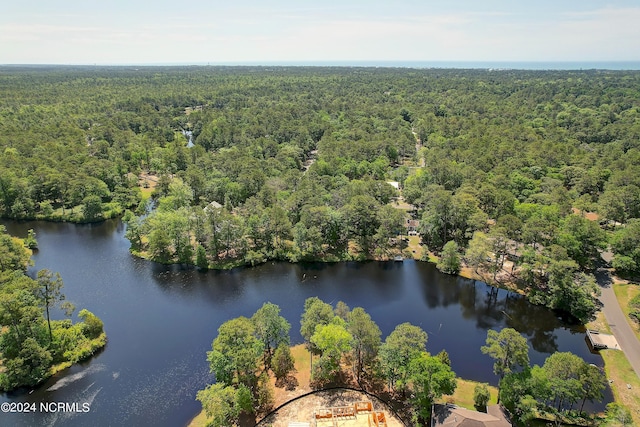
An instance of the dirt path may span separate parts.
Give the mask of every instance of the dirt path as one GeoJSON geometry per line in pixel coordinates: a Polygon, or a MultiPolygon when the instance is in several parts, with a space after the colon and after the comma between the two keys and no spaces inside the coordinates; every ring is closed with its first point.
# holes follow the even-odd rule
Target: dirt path
{"type": "Polygon", "coordinates": [[[618,302],[612,285],[613,281],[609,271],[604,268],[599,268],[596,274],[596,278],[602,292],[600,299],[603,305],[603,312],[612,332],[630,364],[640,379],[640,344],[626,318],[618,302]]]}
{"type": "MultiPolygon", "coordinates": [[[[420,154],[420,150],[422,147],[422,142],[415,131],[413,127],[412,127],[411,131],[416,141],[415,147],[418,158],[420,154]]],[[[420,162],[420,167],[425,167],[425,159],[421,157],[420,162]]]]}
{"type": "Polygon", "coordinates": [[[314,162],[317,160],[318,154],[318,150],[316,149],[309,152],[309,158],[304,162],[303,167],[303,173],[306,173],[314,162]]]}

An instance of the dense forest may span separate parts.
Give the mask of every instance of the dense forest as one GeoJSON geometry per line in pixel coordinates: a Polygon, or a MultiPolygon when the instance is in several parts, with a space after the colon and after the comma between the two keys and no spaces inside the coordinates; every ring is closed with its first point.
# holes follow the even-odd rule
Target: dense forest
{"type": "Polygon", "coordinates": [[[610,246],[615,254],[612,262],[619,274],[638,276],[640,264],[640,73],[631,71],[549,71],[291,67],[185,67],[179,68],[5,67],[0,70],[0,216],[75,221],[96,221],[124,214],[133,252],[161,262],[195,264],[204,269],[264,262],[269,259],[304,260],[386,259],[403,252],[408,220],[413,220],[425,248],[441,257],[440,269],[454,273],[464,264],[495,282],[506,274],[532,301],[568,312],[583,322],[595,312],[597,289],[591,271],[600,259],[599,252],[610,246]],[[399,191],[387,181],[398,182],[399,191]]]}

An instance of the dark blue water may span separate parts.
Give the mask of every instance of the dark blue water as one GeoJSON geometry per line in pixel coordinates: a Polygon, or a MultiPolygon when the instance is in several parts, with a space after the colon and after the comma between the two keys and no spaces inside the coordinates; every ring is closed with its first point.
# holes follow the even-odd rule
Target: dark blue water
{"type": "Polygon", "coordinates": [[[497,384],[492,371],[492,360],[480,351],[488,329],[515,328],[528,338],[532,363],[541,364],[552,351],[570,351],[601,367],[602,359],[588,351],[582,329],[565,324],[549,310],[529,304],[521,297],[501,290],[495,294],[483,283],[441,274],[432,265],[413,261],[293,265],[285,263],[271,263],[258,267],[206,273],[174,266],[168,267],[135,258],[129,254],[123,227],[117,220],[96,225],[76,225],[60,223],[6,223],[11,234],[25,236],[28,228],[35,228],[40,249],[34,256],[35,264],[31,271],[46,268],[62,273],[66,297],[80,309],[87,308],[103,320],[109,340],[106,348],[90,361],[67,370],[36,389],[1,396],[0,401],[89,403],[88,413],[59,412],[55,414],[0,414],[0,426],[183,426],[200,411],[200,405],[195,399],[196,392],[211,382],[206,355],[221,323],[236,316],[251,316],[266,300],[278,304],[291,324],[293,342],[300,342],[299,321],[305,299],[313,295],[334,304],[342,299],[351,307],[362,306],[380,326],[384,339],[399,323],[408,322],[421,326],[429,335],[427,349],[434,354],[445,348],[449,353],[453,369],[460,377],[497,384]]]}

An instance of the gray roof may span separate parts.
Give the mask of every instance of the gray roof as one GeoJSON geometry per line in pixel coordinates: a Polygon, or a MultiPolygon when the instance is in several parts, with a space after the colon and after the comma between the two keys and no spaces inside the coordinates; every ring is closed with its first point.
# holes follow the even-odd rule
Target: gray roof
{"type": "Polygon", "coordinates": [[[432,427],[511,427],[510,423],[504,419],[487,413],[474,411],[448,404],[446,405],[436,404],[433,409],[432,420],[432,427]]]}

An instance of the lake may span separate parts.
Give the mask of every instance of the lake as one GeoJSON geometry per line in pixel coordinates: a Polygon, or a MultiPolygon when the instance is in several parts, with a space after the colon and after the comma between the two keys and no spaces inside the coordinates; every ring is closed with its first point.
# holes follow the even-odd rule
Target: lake
{"type": "MultiPolygon", "coordinates": [[[[602,358],[587,349],[583,327],[568,325],[546,308],[531,305],[521,297],[503,290],[495,291],[484,283],[439,273],[432,264],[413,261],[321,264],[268,263],[259,267],[203,272],[178,266],[165,266],[133,257],[128,251],[129,243],[124,237],[124,227],[120,221],[112,220],[98,224],[80,225],[38,222],[3,222],[11,234],[25,236],[29,228],[35,229],[40,250],[32,256],[35,262],[29,273],[45,268],[61,273],[65,285],[62,292],[79,309],[87,308],[103,320],[108,338],[107,347],[93,358],[62,373],[36,389],[1,395],[0,401],[77,403],[78,411],[42,413],[26,414],[2,414],[0,424],[16,426],[184,426],[201,410],[195,393],[213,381],[205,356],[223,321],[239,316],[250,316],[267,301],[278,304],[292,326],[291,337],[294,343],[301,342],[299,321],[306,297],[315,296],[335,305],[341,299],[351,307],[362,306],[382,330],[383,340],[399,323],[410,322],[423,328],[428,334],[427,350],[433,354],[446,349],[450,357],[453,369],[459,377],[497,384],[497,378],[492,371],[493,360],[481,353],[488,329],[515,328],[529,340],[531,363],[540,364],[553,351],[571,351],[591,363],[602,366],[602,358]]],[[[608,390],[605,403],[613,400],[608,390]]],[[[604,409],[604,402],[591,408],[604,409]]]]}

